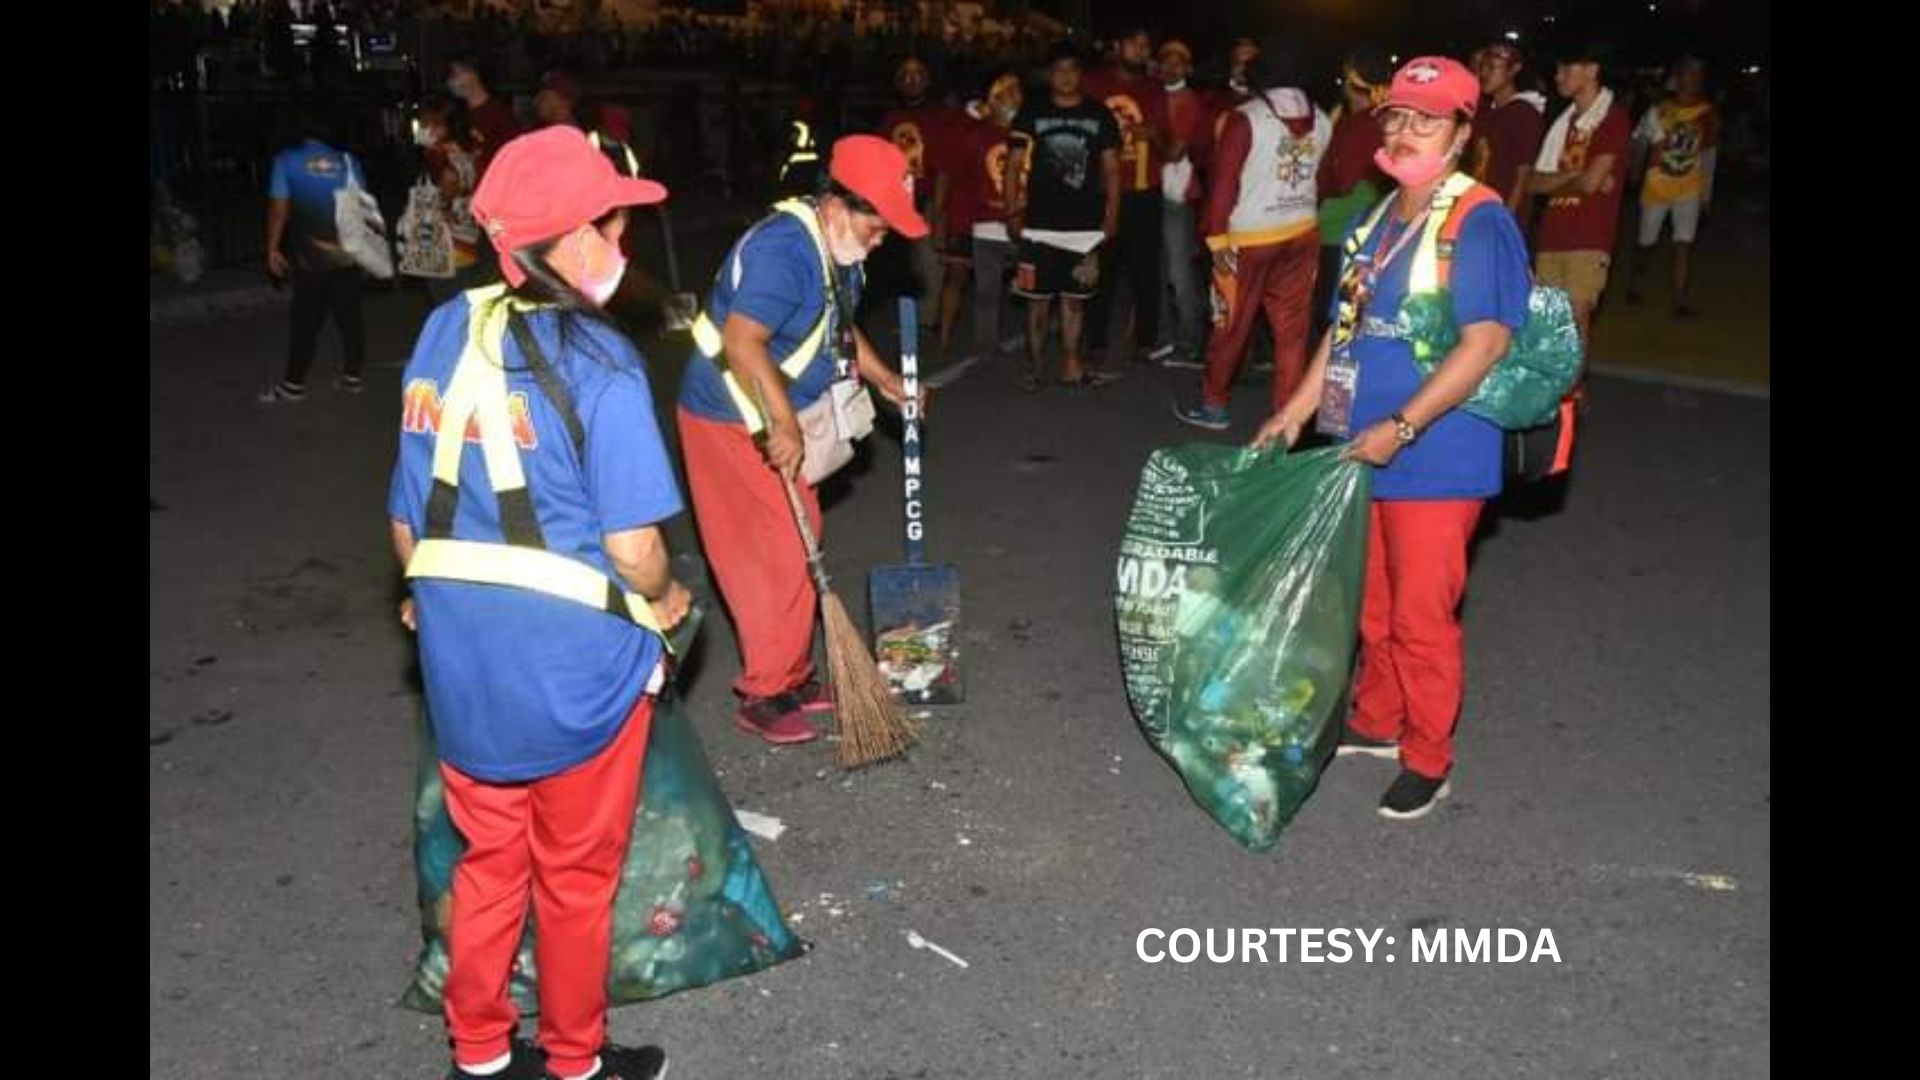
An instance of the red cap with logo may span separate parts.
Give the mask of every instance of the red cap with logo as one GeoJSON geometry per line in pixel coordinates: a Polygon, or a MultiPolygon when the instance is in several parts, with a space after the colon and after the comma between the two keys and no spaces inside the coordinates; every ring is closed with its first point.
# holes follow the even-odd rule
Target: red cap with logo
{"type": "Polygon", "coordinates": [[[1481,92],[1479,79],[1458,61],[1444,57],[1420,57],[1406,64],[1394,75],[1384,108],[1404,107],[1433,116],[1449,116],[1457,112],[1472,116],[1476,113],[1481,92]]]}
{"type": "Polygon", "coordinates": [[[516,138],[502,146],[487,169],[472,199],[472,212],[498,253],[501,270],[509,284],[518,287],[527,279],[511,253],[532,244],[553,239],[600,219],[615,208],[655,204],[667,199],[667,188],[654,181],[620,176],[607,156],[595,149],[581,130],[560,124],[516,138]]]}
{"type": "Polygon", "coordinates": [[[914,189],[909,164],[903,152],[889,140],[874,135],[850,135],[836,141],[831,152],[830,175],[833,180],[871,204],[891,229],[907,239],[915,240],[928,236],[929,226],[914,207],[914,189]]]}

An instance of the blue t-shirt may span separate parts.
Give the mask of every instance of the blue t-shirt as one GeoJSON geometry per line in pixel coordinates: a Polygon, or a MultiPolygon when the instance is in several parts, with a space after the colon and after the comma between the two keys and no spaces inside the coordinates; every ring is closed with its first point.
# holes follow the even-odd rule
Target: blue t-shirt
{"type": "MultiPolygon", "coordinates": [[[[1431,424],[1412,445],[1401,448],[1389,466],[1374,470],[1372,497],[1384,500],[1445,500],[1489,498],[1500,493],[1502,478],[1501,429],[1484,419],[1456,407],[1431,424]]],[[[1511,213],[1503,205],[1489,202],[1469,211],[1457,238],[1449,280],[1456,326],[1495,321],[1516,330],[1526,322],[1531,279],[1525,242],[1511,213]]],[[[1359,368],[1350,430],[1355,434],[1388,419],[1410,401],[1424,380],[1415,364],[1405,321],[1400,318],[1418,239],[1412,241],[1380,276],[1351,349],[1359,368]]],[[[1377,258],[1388,229],[1381,223],[1362,247],[1362,252],[1377,258]]]]}
{"type": "MultiPolygon", "coordinates": [[[[862,275],[858,268],[834,268],[840,299],[838,312],[828,301],[821,257],[804,224],[785,212],[776,212],[747,232],[734,246],[711,288],[705,310],[716,331],[736,312],[772,330],[770,350],[776,363],[793,352],[809,334],[825,309],[829,320],[822,348],[799,377],[787,385],[792,407],[802,410],[825,394],[836,373],[832,346],[838,329],[839,311],[852,312],[857,308],[862,275]]],[[[697,417],[722,422],[745,423],[722,378],[719,364],[695,350],[684,375],[678,403],[697,417]]]]}
{"type": "Polygon", "coordinates": [[[334,194],[345,187],[350,174],[364,187],[365,175],[351,155],[338,151],[319,141],[310,139],[297,147],[286,150],[276,157],[271,170],[268,193],[270,198],[290,200],[291,204],[290,232],[296,241],[318,241],[330,244],[338,244],[334,194]]]}
{"type": "MultiPolygon", "coordinates": [[[[488,782],[518,782],[554,775],[595,757],[618,734],[663,654],[658,637],[626,620],[564,599],[520,589],[434,579],[413,581],[426,698],[442,758],[463,772],[488,782]]],[[[584,461],[577,455],[565,422],[531,376],[511,334],[504,340],[514,435],[546,547],[614,575],[601,538],[670,519],[682,510],[681,496],[659,431],[641,356],[628,339],[606,325],[575,318],[562,341],[562,315],[549,311],[528,315],[530,327],[571,396],[585,435],[584,461]]],[[[441,401],[467,339],[469,303],[462,294],[431,314],[405,373],[399,454],[392,479],[387,512],[423,538],[441,401]]],[[[453,538],[500,542],[504,533],[477,434],[470,435],[462,460],[453,538]]]]}

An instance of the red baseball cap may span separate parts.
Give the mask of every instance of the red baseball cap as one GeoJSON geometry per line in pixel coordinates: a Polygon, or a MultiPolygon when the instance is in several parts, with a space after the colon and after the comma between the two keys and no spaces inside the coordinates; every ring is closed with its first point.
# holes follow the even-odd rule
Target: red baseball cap
{"type": "Polygon", "coordinates": [[[667,188],[654,181],[620,176],[607,156],[592,146],[584,132],[568,125],[556,125],[513,139],[502,146],[487,169],[472,199],[473,218],[483,227],[498,254],[502,272],[511,286],[523,285],[527,275],[512,258],[512,253],[533,243],[556,238],[597,220],[616,208],[656,204],[668,198],[667,188]]]}
{"type": "Polygon", "coordinates": [[[929,226],[914,207],[913,181],[907,158],[891,141],[877,136],[864,134],[843,137],[834,143],[831,153],[830,178],[871,204],[891,229],[910,241],[928,236],[929,226]]]}
{"type": "Polygon", "coordinates": [[[1420,57],[1406,64],[1394,76],[1383,108],[1405,107],[1433,116],[1449,116],[1459,112],[1471,117],[1476,113],[1481,91],[1478,77],[1457,61],[1444,57],[1420,57]]]}

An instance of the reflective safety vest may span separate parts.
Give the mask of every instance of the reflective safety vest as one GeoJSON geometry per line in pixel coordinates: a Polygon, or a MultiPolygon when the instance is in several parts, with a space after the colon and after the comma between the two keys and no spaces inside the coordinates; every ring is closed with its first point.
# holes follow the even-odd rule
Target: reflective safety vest
{"type": "Polygon", "coordinates": [[[641,176],[639,159],[631,147],[625,143],[595,131],[588,134],[589,139],[594,148],[610,158],[618,171],[625,177],[634,178],[641,176]]]}
{"type": "MultiPolygon", "coordinates": [[[[696,350],[720,367],[723,382],[751,434],[757,434],[767,426],[760,406],[724,363],[722,333],[703,310],[694,319],[691,330],[696,350]]],[[[823,301],[821,313],[812,328],[797,347],[785,357],[775,360],[779,370],[791,381],[799,379],[814,362],[822,348],[828,347],[827,334],[832,306],[830,297],[823,301]]],[[[834,271],[814,205],[804,199],[789,199],[776,204],[773,210],[798,219],[813,242],[821,263],[823,282],[831,282],[834,271]]],[[[737,285],[742,270],[741,255],[745,242],[744,237],[729,263],[737,285]]],[[[729,273],[729,266],[723,266],[720,273],[729,273]]]]}
{"type": "MultiPolygon", "coordinates": [[[[1484,204],[1503,202],[1497,191],[1458,171],[1445,180],[1435,196],[1409,270],[1408,298],[1439,293],[1448,288],[1457,238],[1472,210],[1484,204]]],[[[1576,391],[1562,398],[1555,418],[1542,431],[1552,428],[1552,461],[1542,475],[1554,475],[1569,469],[1577,424],[1576,391]]],[[[1344,250],[1349,261],[1357,255],[1372,232],[1397,201],[1392,195],[1373,211],[1349,239],[1344,250]]],[[[1353,331],[1349,300],[1342,298],[1336,326],[1336,346],[1343,326],[1350,335],[1353,331]]],[[[1418,364],[1426,347],[1420,340],[1412,342],[1418,364]]],[[[1564,309],[1564,324],[1572,332],[1570,309],[1564,309]]],[[[1511,429],[1506,436],[1510,442],[1517,437],[1511,429]]],[[[1570,370],[1566,377],[1570,383],[1573,376],[1570,370]]]]}
{"type": "MultiPolygon", "coordinates": [[[[1448,286],[1455,243],[1466,219],[1472,210],[1485,203],[1502,201],[1496,191],[1464,173],[1456,172],[1443,182],[1435,196],[1420,239],[1414,250],[1407,295],[1434,293],[1448,286]]],[[[1377,207],[1348,239],[1345,250],[1349,259],[1357,256],[1374,229],[1394,206],[1397,196],[1390,196],[1377,207]]]]}
{"type": "Polygon", "coordinates": [[[811,126],[804,121],[794,119],[792,123],[793,133],[793,148],[780,169],[779,182],[785,183],[789,174],[796,166],[817,164],[820,159],[811,126]]]}
{"type": "Polygon", "coordinates": [[[565,599],[628,620],[668,641],[650,602],[594,566],[567,555],[548,550],[538,524],[518,448],[513,437],[503,345],[504,335],[511,330],[539,387],[565,421],[576,450],[584,458],[585,433],[569,395],[521,315],[532,307],[509,298],[503,284],[467,292],[471,312],[467,343],[450,379],[438,424],[433,459],[433,483],[427,507],[425,537],[418,542],[404,572],[408,580],[428,578],[511,587],[565,599]],[[470,422],[478,429],[487,475],[499,505],[504,542],[455,540],[451,533],[460,495],[459,470],[470,422]]]}

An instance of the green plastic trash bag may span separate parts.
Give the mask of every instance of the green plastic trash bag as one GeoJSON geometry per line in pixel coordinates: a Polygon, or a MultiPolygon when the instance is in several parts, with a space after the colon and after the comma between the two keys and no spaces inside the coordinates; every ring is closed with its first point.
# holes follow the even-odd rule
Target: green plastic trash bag
{"type": "MultiPolygon", "coordinates": [[[[643,790],[615,907],[608,994],[612,1005],[644,1001],[760,970],[799,955],[806,947],[785,924],[750,845],[714,775],[676,693],[670,690],[656,702],[643,774],[643,790]]],[[[425,944],[401,1004],[425,1012],[440,1013],[448,963],[444,937],[450,915],[452,870],[465,846],[446,812],[436,746],[423,720],[417,803],[415,852],[425,944]]],[[[511,995],[523,1016],[538,1013],[533,927],[530,919],[511,981],[511,995]]]]}
{"type": "MultiPolygon", "coordinates": [[[[1515,333],[1510,346],[1462,408],[1508,430],[1528,429],[1548,423],[1578,377],[1583,353],[1578,326],[1568,294],[1558,287],[1536,286],[1530,290],[1528,321],[1515,333]]],[[[1417,368],[1422,377],[1429,377],[1459,341],[1449,292],[1411,295],[1402,305],[1417,368]]]]}
{"type": "Polygon", "coordinates": [[[1337,705],[1346,698],[1362,594],[1371,471],[1365,464],[1339,461],[1339,447],[1294,455],[1205,444],[1155,450],[1146,464],[1121,548],[1115,596],[1118,632],[1129,702],[1146,737],[1174,767],[1197,802],[1246,848],[1266,851],[1310,794],[1338,736],[1337,705]]]}

